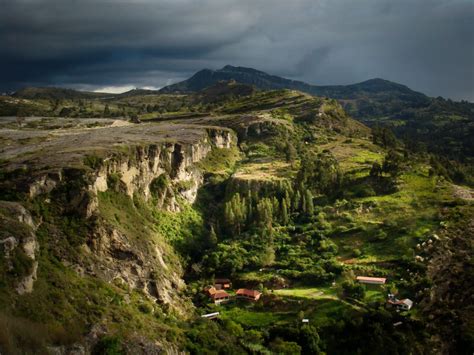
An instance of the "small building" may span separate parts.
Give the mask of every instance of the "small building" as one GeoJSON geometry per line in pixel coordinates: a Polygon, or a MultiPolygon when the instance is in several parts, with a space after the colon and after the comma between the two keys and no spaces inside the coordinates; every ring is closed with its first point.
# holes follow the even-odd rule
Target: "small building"
{"type": "Polygon", "coordinates": [[[400,300],[396,298],[392,295],[389,295],[389,298],[387,302],[389,304],[396,307],[397,309],[406,311],[410,310],[413,306],[413,301],[409,299],[404,299],[400,300]]]}
{"type": "Polygon", "coordinates": [[[214,319],[218,318],[220,313],[218,312],[212,312],[214,313],[205,314],[201,316],[201,318],[210,319],[214,319]]]}
{"type": "Polygon", "coordinates": [[[397,306],[399,309],[408,311],[409,310],[411,309],[413,305],[413,301],[409,299],[402,299],[404,300],[399,300],[397,306]]]}
{"type": "Polygon", "coordinates": [[[216,278],[214,284],[215,288],[219,290],[222,289],[230,289],[232,285],[231,280],[226,278],[216,278]]]}
{"type": "Polygon", "coordinates": [[[230,300],[230,296],[226,291],[222,290],[215,290],[210,296],[210,297],[216,305],[217,304],[218,304],[229,301],[230,300]]]}
{"type": "Polygon", "coordinates": [[[359,282],[365,284],[381,285],[385,284],[387,278],[375,277],[357,276],[356,279],[359,282]]]}
{"type": "Polygon", "coordinates": [[[309,319],[302,319],[302,323],[309,323],[309,319]]]}
{"type": "Polygon", "coordinates": [[[243,289],[239,289],[238,291],[237,289],[236,296],[239,298],[241,298],[254,301],[258,301],[260,298],[262,294],[261,292],[255,290],[243,289]]]}
{"type": "Polygon", "coordinates": [[[204,290],[208,296],[212,296],[217,290],[214,286],[207,286],[204,290]]]}

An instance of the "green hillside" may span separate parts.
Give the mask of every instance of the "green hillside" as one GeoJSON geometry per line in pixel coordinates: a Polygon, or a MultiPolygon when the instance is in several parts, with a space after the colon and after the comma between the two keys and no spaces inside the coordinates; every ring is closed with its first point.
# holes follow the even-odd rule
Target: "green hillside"
{"type": "MultiPolygon", "coordinates": [[[[108,99],[101,97],[22,98],[7,102],[11,110],[51,116],[0,119],[0,219],[3,227],[0,233],[0,349],[7,354],[81,350],[97,354],[153,353],[286,354],[405,353],[473,353],[471,296],[473,189],[453,183],[442,162],[423,151],[415,151],[395,138],[387,129],[371,129],[351,117],[336,98],[318,97],[292,89],[261,90],[236,80],[217,83],[195,93],[140,93],[108,99]],[[230,279],[230,301],[216,306],[205,290],[219,278],[230,279]],[[410,298],[414,306],[406,312],[387,305],[389,292],[399,299],[410,298]],[[258,302],[234,297],[240,287],[262,293],[258,302]],[[387,278],[384,285],[365,285],[357,282],[356,276],[387,278]],[[201,315],[220,312],[216,320],[204,319],[201,315]]],[[[411,93],[399,85],[377,81],[361,85],[359,96],[388,85],[402,95],[411,93]]],[[[246,69],[246,75],[261,75],[246,69]]]]}

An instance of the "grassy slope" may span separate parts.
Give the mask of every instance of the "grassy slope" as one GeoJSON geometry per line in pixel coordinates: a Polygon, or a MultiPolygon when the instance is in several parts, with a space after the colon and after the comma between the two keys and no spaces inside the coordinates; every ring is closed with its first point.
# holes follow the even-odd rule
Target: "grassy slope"
{"type": "MultiPolygon", "coordinates": [[[[357,273],[374,273],[389,276],[394,282],[399,279],[398,269],[392,268],[407,258],[413,261],[417,244],[427,240],[441,226],[438,214],[441,207],[453,200],[450,184],[428,174],[428,167],[423,162],[413,161],[404,173],[398,178],[398,192],[368,197],[348,197],[349,203],[339,209],[329,205],[318,209],[324,212],[330,225],[330,237],[339,247],[338,260],[345,265],[346,270],[353,270],[357,273]],[[354,249],[361,251],[354,256],[354,249]]],[[[266,319],[275,319],[277,323],[293,322],[301,310],[315,324],[321,327],[330,326],[346,312],[354,311],[360,313],[363,309],[340,300],[335,289],[328,286],[310,287],[306,286],[301,288],[293,287],[273,291],[282,302],[290,302],[294,299],[305,299],[304,303],[292,308],[290,312],[284,307],[264,307],[266,318],[260,306],[247,306],[242,316],[238,316],[234,306],[223,312],[224,318],[231,317],[243,326],[254,327],[256,323],[263,327],[266,319]]],[[[365,138],[349,138],[336,134],[320,144],[316,143],[313,148],[320,151],[328,148],[337,159],[347,178],[353,182],[348,184],[348,191],[367,177],[373,162],[382,163],[385,151],[365,138]]],[[[284,178],[290,178],[292,169],[285,163],[274,158],[269,161],[261,158],[257,155],[248,157],[240,166],[235,176],[242,179],[265,180],[284,178]]],[[[369,303],[384,301],[386,293],[385,289],[368,289],[364,302],[369,303]]],[[[238,279],[263,280],[270,279],[274,272],[268,271],[261,273],[257,271],[243,274],[238,279]]],[[[272,146],[260,146],[263,155],[279,156],[271,153],[272,146]]]]}

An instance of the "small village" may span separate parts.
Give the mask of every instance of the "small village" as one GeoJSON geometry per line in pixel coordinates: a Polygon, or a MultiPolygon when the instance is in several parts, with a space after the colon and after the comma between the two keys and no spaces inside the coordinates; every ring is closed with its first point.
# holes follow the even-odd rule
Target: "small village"
{"type": "Polygon", "coordinates": [[[233,296],[226,291],[231,289],[232,285],[231,281],[228,279],[216,279],[213,286],[209,286],[205,288],[205,291],[214,304],[220,304],[229,301],[234,298],[242,299],[255,302],[259,300],[262,295],[262,293],[256,290],[241,288],[235,291],[235,296],[233,296]]]}
{"type": "MultiPolygon", "coordinates": [[[[240,300],[256,303],[264,297],[264,293],[254,289],[244,288],[240,288],[234,291],[232,287],[232,281],[228,278],[216,278],[213,285],[209,285],[204,288],[204,292],[210,301],[215,305],[220,305],[228,302],[240,300]]],[[[355,276],[354,282],[363,285],[369,290],[385,293],[385,286],[388,279],[383,277],[360,276],[355,276]]],[[[394,293],[388,293],[386,300],[385,305],[388,310],[393,310],[397,312],[410,311],[414,305],[413,301],[408,298],[398,299],[394,293]]],[[[220,318],[220,312],[213,312],[211,313],[203,314],[201,318],[214,320],[220,318]]],[[[301,323],[309,323],[310,319],[306,318],[302,318],[301,323]]],[[[279,290],[271,290],[271,294],[278,293],[279,290]]],[[[393,326],[400,326],[403,322],[397,322],[393,326]]],[[[336,282],[333,282],[331,287],[336,287],[336,282]]],[[[291,287],[284,290],[291,291],[291,287]]]]}

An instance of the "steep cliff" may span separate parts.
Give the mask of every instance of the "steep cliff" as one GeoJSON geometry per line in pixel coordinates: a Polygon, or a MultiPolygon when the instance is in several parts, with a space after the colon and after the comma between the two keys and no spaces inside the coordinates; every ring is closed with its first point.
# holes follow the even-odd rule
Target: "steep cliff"
{"type": "MultiPolygon", "coordinates": [[[[156,350],[177,351],[168,337],[180,331],[167,324],[174,319],[182,320],[193,316],[193,305],[184,294],[183,266],[181,257],[171,245],[171,240],[157,218],[162,212],[179,215],[193,203],[203,182],[204,171],[199,164],[212,152],[230,149],[236,145],[235,133],[223,127],[172,125],[172,129],[157,124],[90,130],[79,130],[61,134],[37,132],[43,151],[32,156],[24,155],[20,146],[7,146],[8,161],[2,162],[1,198],[12,201],[0,201],[0,257],[1,283],[6,286],[0,295],[10,305],[1,310],[17,321],[17,316],[41,320],[41,330],[52,322],[67,327],[72,321],[87,338],[89,349],[103,334],[125,331],[129,333],[133,323],[142,328],[138,337],[127,335],[133,341],[148,343],[142,336],[154,336],[155,341],[147,346],[156,350]],[[169,329],[158,336],[159,328],[169,329]],[[114,143],[114,133],[121,141],[114,143]]],[[[82,338],[74,332],[73,340],[82,338]]]]}

